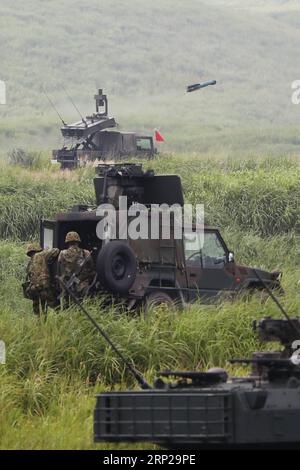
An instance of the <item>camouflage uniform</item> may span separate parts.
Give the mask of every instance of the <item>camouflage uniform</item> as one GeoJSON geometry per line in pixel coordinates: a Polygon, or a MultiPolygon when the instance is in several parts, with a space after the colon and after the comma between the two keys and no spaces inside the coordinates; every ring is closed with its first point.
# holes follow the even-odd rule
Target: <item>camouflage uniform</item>
{"type": "MultiPolygon", "coordinates": [[[[77,298],[82,299],[87,293],[90,285],[95,275],[93,259],[92,258],[89,251],[81,248],[77,245],[81,242],[79,235],[75,232],[69,232],[66,237],[66,243],[71,243],[67,249],[61,251],[58,260],[58,273],[62,280],[66,283],[71,279],[72,275],[76,276],[71,288],[77,298]]],[[[64,300],[64,306],[66,309],[69,305],[69,297],[67,293],[62,290],[62,296],[64,300]]]]}
{"type": "Polygon", "coordinates": [[[43,250],[39,247],[35,247],[33,244],[28,247],[27,254],[31,257],[27,267],[26,281],[24,285],[24,295],[33,301],[33,312],[38,315],[42,312],[46,313],[46,307],[57,308],[60,304],[53,280],[50,273],[49,264],[53,263],[59,254],[59,249],[56,248],[47,250],[43,250]]]}

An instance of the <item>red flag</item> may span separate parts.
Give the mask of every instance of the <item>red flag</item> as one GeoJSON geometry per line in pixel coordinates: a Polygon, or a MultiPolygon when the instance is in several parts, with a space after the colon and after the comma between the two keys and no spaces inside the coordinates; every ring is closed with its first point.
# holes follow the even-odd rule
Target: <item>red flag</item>
{"type": "Polygon", "coordinates": [[[155,130],[155,138],[156,142],[165,142],[165,140],[161,133],[156,129],[155,130]]]}

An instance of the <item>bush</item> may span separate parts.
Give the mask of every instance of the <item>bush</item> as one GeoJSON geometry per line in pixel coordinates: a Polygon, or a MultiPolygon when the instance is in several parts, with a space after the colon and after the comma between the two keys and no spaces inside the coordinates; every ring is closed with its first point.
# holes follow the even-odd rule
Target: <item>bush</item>
{"type": "Polygon", "coordinates": [[[18,165],[27,168],[31,168],[33,165],[35,159],[35,155],[20,148],[16,148],[8,152],[7,157],[8,155],[8,161],[10,165],[18,165]]]}

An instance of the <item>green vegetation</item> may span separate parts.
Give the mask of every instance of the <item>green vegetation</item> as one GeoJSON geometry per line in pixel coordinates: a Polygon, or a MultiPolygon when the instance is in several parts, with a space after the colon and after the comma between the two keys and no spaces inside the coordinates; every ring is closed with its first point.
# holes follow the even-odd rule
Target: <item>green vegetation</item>
{"type": "Polygon", "coordinates": [[[33,174],[29,171],[14,167],[10,167],[6,170],[1,172],[0,179],[0,192],[1,196],[0,203],[1,208],[0,231],[1,238],[11,238],[23,240],[28,240],[38,233],[39,221],[42,217],[51,216],[73,205],[79,200],[83,203],[93,202],[93,188],[89,178],[89,183],[83,178],[70,174],[62,175],[58,172],[41,170],[37,171],[33,174]]]}
{"type": "Polygon", "coordinates": [[[110,97],[110,111],[125,129],[150,132],[158,126],[167,139],[162,149],[170,150],[250,156],[254,153],[275,155],[298,154],[299,140],[299,107],[291,103],[291,83],[300,78],[297,62],[300,38],[300,2],[213,0],[162,0],[132,0],[125,4],[120,0],[112,0],[108,3],[90,0],[87,6],[79,0],[54,0],[45,3],[38,0],[17,1],[2,0],[0,24],[1,58],[0,79],[7,82],[7,105],[0,107],[0,144],[2,152],[17,146],[39,149],[52,149],[62,145],[59,131],[60,121],[41,91],[42,85],[46,88],[65,120],[77,121],[78,115],[63,90],[64,85],[84,115],[94,109],[93,95],[97,88],[103,87],[110,97]],[[217,79],[218,85],[192,94],[185,94],[185,85],[211,78],[217,79]]]}
{"type": "MultiPolygon", "coordinates": [[[[198,156],[188,156],[164,155],[150,164],[157,171],[181,174],[187,203],[205,203],[206,223],[235,231],[249,231],[258,235],[267,236],[291,232],[300,221],[300,190],[299,185],[300,167],[297,161],[290,158],[277,158],[238,160],[220,160],[198,156]]],[[[59,212],[67,209],[77,203],[94,203],[94,191],[92,181],[94,171],[93,167],[73,172],[63,172],[47,163],[46,154],[36,164],[34,172],[18,167],[4,165],[0,176],[0,209],[1,213],[0,226],[0,237],[26,241],[37,233],[40,217],[50,217],[59,212]]]]}
{"type": "MultiPolygon", "coordinates": [[[[32,316],[30,302],[22,298],[21,285],[27,261],[24,252],[25,243],[32,237],[38,238],[38,218],[42,215],[47,217],[78,202],[93,202],[92,168],[63,173],[39,160],[29,169],[3,164],[0,179],[1,241],[0,246],[0,338],[7,343],[7,364],[0,366],[0,392],[1,448],[77,448],[101,448],[92,444],[92,413],[96,391],[136,386],[117,357],[75,308],[59,314],[50,313],[46,322],[32,316]]],[[[152,163],[156,172],[181,173],[187,200],[192,203],[204,202],[209,223],[219,225],[238,262],[271,269],[278,268],[284,271],[283,284],[286,293],[283,303],[291,315],[298,315],[300,306],[298,287],[300,276],[299,242],[294,230],[298,220],[300,166],[296,160],[284,158],[273,159],[265,158],[243,161],[169,155],[152,163]]],[[[156,371],[165,368],[204,369],[213,365],[228,366],[227,361],[233,357],[250,356],[253,351],[267,347],[258,343],[251,329],[252,320],[265,315],[279,316],[276,306],[269,300],[262,305],[259,297],[232,302],[220,301],[217,305],[208,307],[199,303],[176,313],[162,309],[155,310],[148,318],[121,313],[116,305],[105,309],[101,299],[87,301],[87,307],[121,349],[151,381],[156,371]]],[[[230,372],[238,374],[246,370],[229,367],[230,372]]]]}
{"type": "MultiPolygon", "coordinates": [[[[32,316],[30,302],[22,297],[21,285],[26,268],[25,243],[38,237],[40,217],[51,217],[77,203],[93,203],[92,168],[63,173],[50,164],[50,149],[61,147],[60,122],[40,88],[45,87],[65,120],[75,121],[78,117],[63,90],[64,85],[84,115],[94,110],[93,93],[102,86],[110,99],[110,111],[126,129],[149,133],[157,126],[167,139],[158,149],[167,152],[151,164],[157,172],[180,173],[187,202],[205,204],[206,222],[220,227],[238,262],[269,269],[279,268],[283,271],[284,303],[291,315],[299,315],[300,252],[296,228],[300,221],[299,116],[299,107],[291,103],[291,83],[300,78],[297,61],[300,39],[300,8],[297,0],[191,0],[184,2],[177,0],[132,0],[126,3],[116,0],[106,3],[90,0],[86,6],[81,0],[23,1],[1,0],[0,32],[1,50],[0,80],[6,80],[8,103],[0,108],[0,337],[7,345],[7,364],[0,366],[0,447],[4,449],[76,449],[101,448],[92,444],[92,413],[96,391],[135,386],[121,363],[75,308],[57,315],[51,312],[46,322],[32,316]],[[211,78],[217,79],[218,85],[196,93],[185,94],[185,85],[211,78]]],[[[87,306],[123,351],[150,380],[163,367],[193,369],[226,364],[232,356],[247,356],[264,346],[257,342],[251,330],[251,321],[263,315],[279,315],[270,299],[262,306],[258,297],[231,302],[221,301],[213,307],[196,304],[177,314],[163,309],[155,311],[146,319],[120,313],[116,305],[105,309],[101,299],[87,302],[87,306]]],[[[246,370],[228,367],[235,375],[246,370]]]]}

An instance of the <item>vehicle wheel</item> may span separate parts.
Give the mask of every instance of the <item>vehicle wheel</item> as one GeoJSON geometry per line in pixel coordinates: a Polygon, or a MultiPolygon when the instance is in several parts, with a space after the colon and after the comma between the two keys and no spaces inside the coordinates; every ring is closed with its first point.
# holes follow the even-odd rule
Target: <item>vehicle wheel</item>
{"type": "MultiPolygon", "coordinates": [[[[260,300],[262,304],[265,304],[271,297],[267,290],[266,289],[262,289],[259,293],[260,300]]],[[[277,299],[278,297],[279,296],[283,296],[285,293],[282,287],[276,288],[271,288],[272,293],[274,294],[277,299]]]]}
{"type": "Polygon", "coordinates": [[[153,292],[147,296],[146,301],[146,310],[147,310],[151,308],[160,306],[165,305],[169,307],[174,307],[174,303],[172,299],[167,293],[158,291],[153,292]]]}
{"type": "Polygon", "coordinates": [[[132,249],[126,243],[115,241],[113,241],[106,244],[101,250],[97,258],[96,267],[100,282],[104,288],[113,293],[123,295],[127,294],[135,281],[137,269],[137,263],[135,255],[132,249]]]}
{"type": "Polygon", "coordinates": [[[268,292],[264,289],[262,289],[262,290],[258,292],[259,297],[260,301],[260,302],[263,306],[270,298],[270,296],[268,292]]]}

